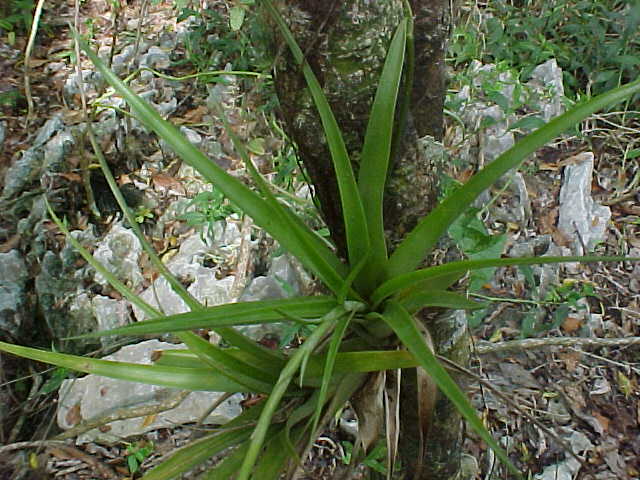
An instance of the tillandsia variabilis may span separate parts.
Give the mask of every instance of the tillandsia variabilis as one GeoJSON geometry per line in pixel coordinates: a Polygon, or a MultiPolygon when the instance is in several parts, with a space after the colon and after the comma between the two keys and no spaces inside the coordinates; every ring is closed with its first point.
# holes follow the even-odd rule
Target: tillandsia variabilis
{"type": "MultiPolygon", "coordinates": [[[[231,175],[203,154],[113,72],[98,57],[76,34],[76,40],[114,91],[126,100],[137,119],[171,146],[177,154],[301,262],[325,287],[323,295],[202,307],[162,263],[145,238],[106,167],[105,174],[124,213],[153,262],[192,311],[176,315],[165,315],[142,300],[78,243],[52,209],[50,215],[86,260],[132,303],[144,311],[149,319],[91,336],[177,333],[185,349],[163,352],[152,366],[108,361],[0,343],[1,351],[89,373],[182,389],[263,394],[266,400],[248,409],[225,426],[179,450],[143,477],[151,480],[175,477],[225,450],[223,461],[213,467],[206,478],[277,479],[283,472],[292,476],[308,447],[350,399],[355,398],[375,373],[419,366],[454,406],[515,477],[522,475],[487,430],[465,395],[434,355],[427,334],[415,317],[424,308],[472,309],[483,306],[448,288],[468,271],[490,267],[568,262],[636,261],[640,259],[611,256],[497,258],[481,260],[459,260],[435,266],[419,267],[448,228],[481,194],[507,172],[519,166],[533,152],[596,111],[640,92],[640,81],[633,82],[579,104],[527,136],[446,197],[408,233],[392,252],[388,250],[384,227],[383,202],[395,131],[396,103],[403,96],[403,72],[410,70],[412,17],[407,5],[391,39],[364,137],[358,174],[354,173],[340,129],[319,82],[282,17],[270,0],[262,0],[299,65],[321,119],[339,189],[346,243],[344,260],[292,211],[282,204],[253,164],[245,146],[227,122],[221,108],[216,112],[252,180],[251,187],[231,175]],[[236,330],[237,326],[274,323],[302,323],[313,328],[305,342],[287,354],[263,347],[236,330]],[[212,329],[223,338],[226,346],[214,345],[191,332],[202,327],[212,329]]],[[[430,386],[428,398],[432,398],[436,388],[430,386]]],[[[96,154],[100,159],[98,143],[93,141],[96,154]]],[[[395,439],[389,437],[390,450],[395,439]]]]}

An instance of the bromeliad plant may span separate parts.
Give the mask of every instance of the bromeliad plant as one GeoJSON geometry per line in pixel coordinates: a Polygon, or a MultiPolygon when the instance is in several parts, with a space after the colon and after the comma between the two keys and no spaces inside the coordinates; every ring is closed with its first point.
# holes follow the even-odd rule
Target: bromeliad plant
{"type": "MultiPolygon", "coordinates": [[[[338,181],[346,232],[348,258],[343,262],[327,244],[279,201],[250,160],[245,147],[224,120],[227,131],[253,179],[255,189],[251,189],[209,160],[101,62],[87,45],[81,45],[108,83],[125,98],[140,121],[170,144],[177,153],[304,264],[325,285],[327,294],[289,299],[230,304],[204,308],[173,278],[146,241],[116,187],[114,191],[132,228],[137,231],[156,266],[191,308],[189,313],[166,316],[137,297],[78,244],[51,210],[51,216],[84,257],[128,299],[146,312],[151,319],[91,336],[177,333],[187,349],[164,352],[153,366],[85,358],[0,343],[3,351],[83,372],[182,389],[263,394],[266,398],[217,431],[174,453],[168,460],[145,475],[146,479],[172,478],[226,449],[228,454],[205,478],[276,479],[283,472],[293,472],[318,434],[374,372],[421,366],[480,436],[515,475],[520,475],[483,425],[464,394],[434,356],[428,332],[416,320],[417,313],[425,307],[472,309],[480,305],[447,289],[465,273],[480,268],[562,262],[621,261],[621,257],[543,257],[466,260],[425,268],[417,268],[448,228],[481,193],[538,148],[595,111],[640,92],[640,80],[614,90],[579,105],[526,137],[436,206],[389,255],[384,234],[383,197],[394,133],[394,122],[406,52],[411,52],[412,26],[410,13],[401,21],[391,41],[367,127],[358,176],[354,174],[340,131],[320,86],[293,37],[270,0],[263,0],[300,66],[323,123],[338,181]],[[293,321],[313,329],[302,345],[288,354],[266,349],[237,332],[233,326],[293,321]],[[190,331],[202,328],[214,329],[229,347],[214,346],[190,331]]],[[[112,175],[107,171],[107,178],[115,188],[112,175]]]]}

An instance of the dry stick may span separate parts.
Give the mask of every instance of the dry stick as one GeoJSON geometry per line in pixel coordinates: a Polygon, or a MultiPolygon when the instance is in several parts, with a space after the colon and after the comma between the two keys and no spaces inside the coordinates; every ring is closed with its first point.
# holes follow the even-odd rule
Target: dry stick
{"type": "Polygon", "coordinates": [[[34,44],[38,28],[40,18],[45,0],[38,0],[33,19],[28,43],[25,51],[24,68],[24,80],[25,94],[28,106],[28,111],[25,125],[25,129],[28,129],[30,122],[33,117],[33,113],[34,107],[30,84],[30,59],[34,44]]]}
{"type": "MultiPolygon", "coordinates": [[[[21,410],[20,416],[13,426],[9,435],[8,440],[9,443],[14,442],[18,436],[27,417],[34,409],[32,402],[39,392],[42,381],[42,377],[32,373],[33,381],[30,391],[24,406],[21,410]]],[[[31,373],[34,370],[30,367],[31,373]]]]}
{"type": "Polygon", "coordinates": [[[95,428],[117,421],[122,420],[153,415],[175,408],[180,405],[185,398],[192,392],[189,391],[180,391],[155,404],[120,408],[107,414],[85,420],[68,430],[54,437],[55,440],[63,440],[75,437],[95,428]]]}
{"type": "MultiPolygon", "coordinates": [[[[142,27],[143,21],[146,17],[146,12],[148,4],[148,0],[143,0],[140,7],[140,15],[139,20],[136,31],[136,37],[134,46],[134,50],[132,58],[132,62],[135,62],[139,49],[142,33],[142,27]]],[[[131,70],[127,67],[127,74],[131,70]]],[[[128,64],[131,66],[131,63],[128,64]]]]}
{"type": "Polygon", "coordinates": [[[582,459],[578,455],[574,453],[570,446],[554,432],[533,416],[524,411],[521,406],[501,391],[492,385],[491,382],[479,376],[467,369],[443,356],[437,355],[435,356],[448,367],[458,372],[468,376],[474,379],[483,385],[487,389],[493,393],[499,398],[537,426],[551,437],[587,470],[590,470],[589,465],[582,459]]]}
{"type": "Polygon", "coordinates": [[[608,200],[601,202],[603,205],[610,206],[629,200],[633,199],[636,195],[640,194],[640,186],[618,197],[608,200]]]}
{"type": "MultiPolygon", "coordinates": [[[[80,48],[77,36],[80,36],[80,0],[75,0],[74,9],[74,27],[76,35],[74,39],[74,44],[76,77],[78,82],[78,88],[80,93],[82,110],[84,119],[88,126],[92,121],[88,112],[87,106],[86,93],[84,87],[81,64],[81,55],[80,48]]],[[[83,134],[80,139],[82,155],[81,154],[82,176],[83,184],[89,208],[92,214],[97,218],[101,217],[100,213],[96,205],[92,187],[90,181],[90,171],[88,167],[88,163],[86,154],[85,141],[85,137],[83,134]]]]}
{"type": "Polygon", "coordinates": [[[633,337],[611,338],[587,338],[567,337],[514,340],[493,344],[486,342],[476,345],[475,352],[479,355],[484,355],[496,353],[501,353],[513,350],[528,349],[536,349],[556,346],[567,347],[586,347],[590,348],[631,346],[640,344],[640,337],[635,336],[633,337]]]}
{"type": "Polygon", "coordinates": [[[241,237],[241,241],[235,270],[236,272],[233,284],[230,290],[230,302],[237,302],[241,294],[244,290],[248,282],[248,276],[250,273],[251,247],[251,231],[253,227],[252,219],[248,215],[244,215],[240,233],[241,237]]]}

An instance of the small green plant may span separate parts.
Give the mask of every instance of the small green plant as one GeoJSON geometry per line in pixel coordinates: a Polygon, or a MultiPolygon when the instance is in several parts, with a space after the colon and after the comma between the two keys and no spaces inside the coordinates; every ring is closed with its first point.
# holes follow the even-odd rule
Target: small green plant
{"type": "Polygon", "coordinates": [[[225,220],[234,213],[242,213],[239,209],[229,202],[222,192],[216,188],[211,191],[207,191],[199,193],[189,202],[188,207],[194,209],[178,216],[178,219],[185,221],[190,226],[200,229],[203,240],[204,241],[206,226],[206,234],[211,240],[213,237],[215,224],[219,221],[225,220]]]}
{"type": "MultiPolygon", "coordinates": [[[[251,17],[251,7],[254,2],[243,0],[229,10],[230,15],[224,15],[216,9],[208,8],[196,10],[187,5],[179,4],[175,6],[180,12],[176,21],[181,22],[191,18],[196,19],[191,25],[184,40],[186,54],[184,59],[176,61],[176,65],[188,65],[194,67],[197,72],[204,72],[208,70],[218,70],[224,68],[227,63],[231,63],[234,70],[248,70],[256,67],[260,71],[266,69],[266,65],[260,65],[259,56],[252,44],[251,37],[256,34],[256,26],[251,17]]],[[[215,82],[224,81],[219,77],[210,77],[207,81],[215,82]]]]}
{"type": "Polygon", "coordinates": [[[8,44],[13,45],[16,39],[16,34],[21,33],[26,33],[30,30],[33,17],[33,12],[35,5],[34,0],[10,0],[6,6],[0,7],[0,29],[4,30],[7,36],[8,44]]]}
{"type": "Polygon", "coordinates": [[[125,443],[126,447],[125,456],[129,472],[134,476],[139,470],[141,465],[147,457],[149,457],[153,452],[155,447],[153,442],[134,442],[132,443],[125,443]]]}
{"type": "MultiPolygon", "coordinates": [[[[381,474],[386,475],[388,470],[385,464],[387,456],[387,448],[385,442],[379,441],[368,453],[360,463],[381,474]]],[[[354,446],[352,442],[348,441],[343,441],[341,444],[344,450],[344,454],[341,459],[345,465],[350,465],[353,458],[354,446]]]]}
{"type": "MultiPolygon", "coordinates": [[[[263,0],[300,67],[323,123],[339,189],[347,241],[347,257],[344,261],[311,229],[279,200],[253,164],[246,148],[229,125],[221,109],[217,112],[254,183],[252,189],[210,160],[113,73],[84,42],[80,44],[107,82],[128,102],[138,119],[161,137],[173,150],[293,255],[324,284],[326,294],[276,300],[227,304],[204,308],[167,269],[147,242],[107,168],[104,173],[125,215],[156,268],[191,309],[188,313],[166,316],[134,294],[70,235],[66,225],[50,210],[53,220],[86,260],[120,293],[149,316],[149,320],[86,336],[174,334],[185,344],[186,349],[165,351],[153,365],[108,361],[39,350],[0,342],[0,350],[84,372],[181,389],[227,392],[248,392],[264,395],[264,400],[214,432],[175,452],[169,459],[146,474],[146,480],[173,478],[225,450],[225,458],[209,472],[211,478],[274,480],[295,473],[297,464],[347,401],[381,371],[420,366],[476,432],[517,479],[523,477],[481,422],[470,402],[433,354],[428,328],[422,329],[415,315],[424,308],[477,309],[483,305],[448,289],[467,272],[503,266],[571,262],[621,261],[625,258],[588,256],[503,258],[468,259],[420,268],[423,261],[458,218],[466,212],[477,197],[509,171],[519,166],[531,153],[596,111],[640,92],[640,79],[582,103],[525,137],[444,199],[390,252],[387,247],[384,228],[383,201],[394,134],[395,101],[411,94],[410,79],[402,81],[405,62],[412,63],[412,15],[408,8],[390,43],[366,130],[358,175],[354,173],[341,133],[319,83],[282,17],[270,0],[263,0]],[[241,334],[233,327],[274,322],[296,323],[312,327],[304,342],[286,352],[267,349],[241,334]],[[191,331],[209,327],[223,338],[225,346],[214,345],[191,331]]],[[[375,432],[361,451],[374,447],[380,432],[375,432]]],[[[386,468],[393,472],[393,458],[386,468]]]]}
{"type": "Polygon", "coordinates": [[[557,0],[551,2],[539,0],[526,0],[525,8],[506,0],[491,0],[468,17],[466,26],[455,28],[450,50],[453,62],[457,65],[478,59],[484,63],[496,63],[505,62],[522,74],[522,78],[526,79],[534,67],[554,57],[564,72],[564,81],[568,96],[575,99],[579,92],[601,93],[636,77],[640,59],[635,53],[640,46],[640,39],[637,34],[640,23],[640,3],[636,0],[627,1],[607,0],[595,2],[591,1],[557,0]]]}
{"type": "Polygon", "coordinates": [[[144,223],[147,219],[152,219],[154,216],[153,212],[148,207],[144,205],[139,205],[141,206],[138,206],[135,212],[135,221],[140,224],[144,223]]]}

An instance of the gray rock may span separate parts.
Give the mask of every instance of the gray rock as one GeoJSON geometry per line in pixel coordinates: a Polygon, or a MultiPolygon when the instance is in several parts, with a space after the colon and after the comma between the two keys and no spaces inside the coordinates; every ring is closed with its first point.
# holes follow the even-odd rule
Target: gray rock
{"type": "Polygon", "coordinates": [[[26,186],[37,178],[42,168],[43,154],[41,149],[33,148],[23,152],[20,158],[12,164],[5,174],[4,187],[2,194],[0,198],[7,199],[21,192],[26,186]]]}
{"type": "Polygon", "coordinates": [[[69,131],[63,130],[56,135],[50,140],[46,144],[44,148],[44,167],[47,172],[61,172],[65,169],[64,158],[72,149],[75,142],[73,135],[69,131]]]}
{"type": "Polygon", "coordinates": [[[114,55],[113,60],[112,67],[116,72],[123,71],[126,67],[126,66],[132,62],[135,46],[131,44],[132,45],[127,45],[122,49],[120,53],[114,55]]]}
{"type": "MultiPolygon", "coordinates": [[[[57,416],[58,425],[65,430],[71,428],[79,421],[98,417],[120,408],[157,404],[159,398],[177,393],[177,390],[91,375],[82,378],[64,381],[60,389],[57,416]]],[[[191,392],[179,406],[171,410],[159,413],[148,423],[148,418],[136,418],[116,421],[109,424],[110,429],[104,433],[95,429],[79,436],[76,441],[79,444],[95,441],[113,443],[125,438],[161,428],[171,428],[181,424],[197,421],[223,395],[217,392],[199,392],[191,392]]],[[[161,342],[157,340],[150,340],[137,344],[124,347],[117,352],[104,358],[109,360],[147,364],[152,364],[150,358],[154,351],[170,349],[181,349],[185,346],[161,342]]],[[[235,395],[225,401],[204,420],[204,424],[224,424],[241,413],[241,395],[235,395]]]]}
{"type": "Polygon", "coordinates": [[[166,69],[170,67],[170,59],[168,53],[158,46],[151,46],[148,51],[140,62],[140,66],[148,66],[155,69],[166,69]]]}
{"type": "MultiPolygon", "coordinates": [[[[229,276],[219,280],[215,276],[215,270],[199,266],[193,282],[187,289],[202,305],[213,306],[228,302],[230,298],[229,294],[234,281],[234,276],[229,276]]],[[[167,281],[163,278],[158,278],[153,285],[141,293],[140,297],[150,305],[161,310],[165,315],[172,315],[187,312],[191,310],[184,301],[173,290],[167,281]]],[[[133,310],[136,319],[140,321],[148,318],[144,312],[134,305],[133,310]]]]}
{"type": "Polygon", "coordinates": [[[267,275],[254,278],[241,297],[239,301],[251,301],[275,299],[286,298],[294,296],[299,293],[299,283],[294,269],[287,255],[282,255],[274,259],[267,275]]]}
{"type": "Polygon", "coordinates": [[[57,114],[47,120],[43,126],[38,133],[31,148],[39,147],[43,145],[60,130],[64,129],[65,126],[60,114],[57,114]]]}
{"type": "Polygon", "coordinates": [[[23,258],[18,250],[12,250],[6,253],[0,253],[0,330],[6,333],[13,338],[18,338],[20,329],[27,317],[28,313],[26,290],[26,282],[30,278],[23,258]]]}
{"type": "MultiPolygon", "coordinates": [[[[35,280],[35,287],[39,309],[54,337],[59,338],[86,333],[96,327],[92,316],[79,316],[70,322],[67,302],[74,296],[78,286],[78,280],[75,276],[75,270],[66,270],[60,257],[51,251],[46,251],[40,262],[41,269],[35,280]]],[[[95,344],[95,340],[88,343],[95,344]]]]}
{"type": "MultiPolygon", "coordinates": [[[[237,226],[234,222],[228,222],[225,229],[223,222],[217,222],[214,229],[216,232],[214,236],[216,244],[205,242],[199,234],[194,234],[184,240],[177,254],[168,262],[167,267],[175,276],[185,283],[189,283],[188,291],[203,305],[211,306],[221,304],[230,301],[230,293],[235,277],[231,275],[221,279],[216,278],[217,269],[202,267],[204,260],[211,255],[221,256],[235,254],[240,244],[240,233],[237,226]]],[[[159,307],[167,315],[187,312],[189,308],[175,292],[164,278],[158,278],[153,285],[141,293],[141,298],[155,307],[159,307]]],[[[146,315],[141,310],[134,306],[134,314],[137,320],[145,319],[146,315]]]]}
{"type": "MultiPolygon", "coordinates": [[[[253,279],[240,297],[239,301],[253,301],[277,299],[293,297],[299,294],[300,290],[300,283],[296,269],[286,254],[275,258],[266,276],[260,276],[253,279]]],[[[271,323],[269,324],[263,324],[251,325],[239,327],[240,331],[251,338],[259,340],[268,335],[273,335],[281,338],[283,333],[283,324],[279,323],[271,323]]]]}
{"type": "MultiPolygon", "coordinates": [[[[127,325],[130,321],[131,314],[128,301],[122,300],[118,300],[103,296],[97,295],[91,299],[91,304],[97,324],[97,331],[108,330],[127,325]]],[[[114,342],[114,337],[101,337],[101,344],[108,345],[114,342]]]]}
{"type": "Polygon", "coordinates": [[[609,207],[596,204],[591,197],[591,187],[594,159],[593,152],[584,152],[575,156],[570,164],[565,166],[559,201],[559,212],[558,229],[572,241],[571,249],[574,255],[584,255],[593,249],[596,244],[604,240],[608,223],[611,217],[611,212],[609,207]]]}
{"type": "MultiPolygon", "coordinates": [[[[132,231],[123,227],[119,222],[112,227],[110,231],[98,245],[94,253],[94,257],[111,272],[115,274],[118,278],[134,288],[141,284],[143,279],[138,262],[142,249],[140,242],[132,231]]],[[[101,274],[96,272],[95,277],[95,281],[103,285],[108,285],[107,280],[101,274]]]]}
{"type": "Polygon", "coordinates": [[[544,121],[548,121],[564,112],[564,106],[562,101],[564,96],[564,90],[562,74],[562,70],[557,64],[556,59],[551,59],[533,69],[530,81],[527,84],[533,91],[538,100],[538,108],[541,110],[544,121]]]}
{"type": "Polygon", "coordinates": [[[186,127],[181,127],[180,130],[181,132],[194,146],[199,147],[202,145],[203,139],[201,135],[197,132],[194,130],[190,129],[186,127]]]}
{"type": "MultiPolygon", "coordinates": [[[[72,103],[74,95],[79,94],[80,90],[79,88],[80,82],[79,77],[77,73],[73,73],[67,79],[63,88],[63,95],[67,102],[72,103]]],[[[82,70],[82,82],[84,85],[85,90],[92,90],[96,91],[102,81],[102,77],[99,72],[91,70],[82,70]]]]}
{"type": "Polygon", "coordinates": [[[2,152],[3,148],[3,144],[6,137],[6,122],[2,121],[0,121],[0,152],[2,152]]]}

